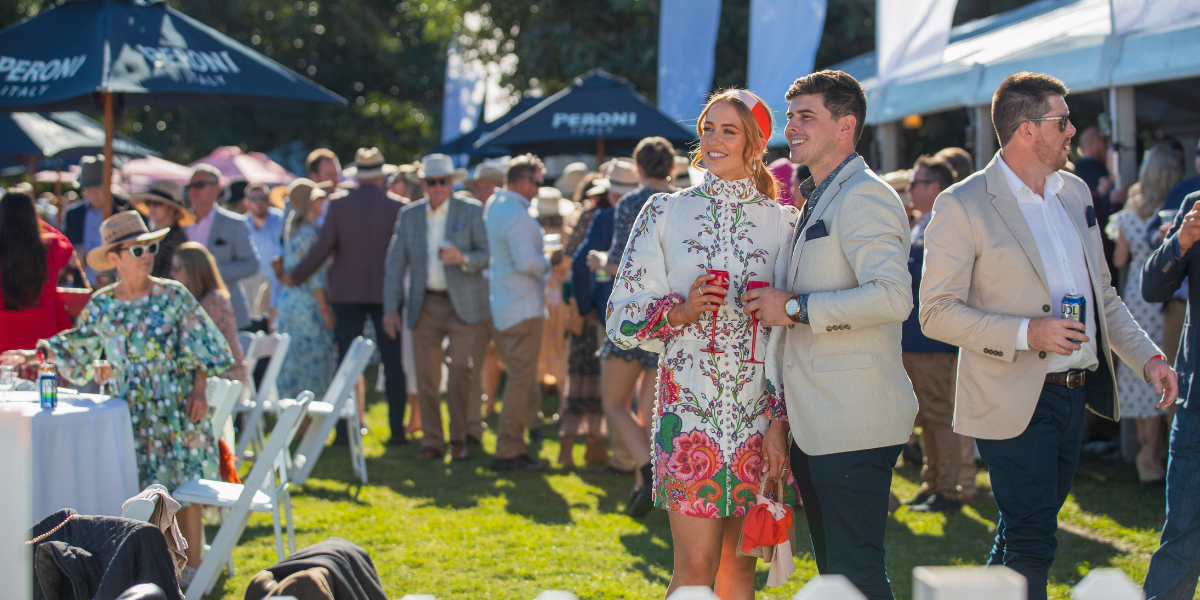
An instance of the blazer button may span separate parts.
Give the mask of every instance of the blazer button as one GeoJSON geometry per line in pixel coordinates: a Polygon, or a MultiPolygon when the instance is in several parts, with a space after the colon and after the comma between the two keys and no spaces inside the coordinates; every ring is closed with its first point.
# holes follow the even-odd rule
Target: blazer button
{"type": "Polygon", "coordinates": [[[845,327],[844,328],[848,330],[851,329],[851,325],[847,324],[843,326],[845,327]]]}
{"type": "Polygon", "coordinates": [[[1047,355],[1045,351],[1040,351],[1039,354],[1039,358],[1041,359],[1045,359],[1047,355]]]}
{"type": "Polygon", "coordinates": [[[1001,356],[1002,357],[1004,353],[1002,352],[1004,351],[997,351],[997,356],[1001,356]]]}
{"type": "Polygon", "coordinates": [[[1044,313],[1045,312],[1050,312],[1050,308],[1052,308],[1048,305],[1043,305],[1042,309],[1044,313]]]}
{"type": "Polygon", "coordinates": [[[830,332],[834,329],[833,328],[832,326],[827,326],[826,330],[828,331],[826,332],[830,332]]]}

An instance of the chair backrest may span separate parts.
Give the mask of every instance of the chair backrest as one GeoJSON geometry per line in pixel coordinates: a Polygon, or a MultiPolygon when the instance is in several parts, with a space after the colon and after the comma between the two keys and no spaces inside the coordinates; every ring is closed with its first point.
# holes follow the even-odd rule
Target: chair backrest
{"type": "Polygon", "coordinates": [[[156,507],[156,499],[137,498],[130,501],[124,508],[121,517],[144,522],[148,522],[152,515],[156,507]]]}
{"type": "Polygon", "coordinates": [[[254,395],[255,401],[259,403],[278,400],[276,381],[290,346],[290,335],[285,333],[274,333],[257,337],[251,349],[257,365],[257,360],[263,357],[270,357],[267,368],[259,386],[254,395]]]}
{"type": "Polygon", "coordinates": [[[218,395],[214,392],[213,396],[209,403],[213,410],[212,426],[215,439],[222,439],[237,402],[241,398],[244,383],[240,381],[217,379],[223,385],[224,391],[223,395],[218,395]]]}
{"type": "Polygon", "coordinates": [[[210,406],[214,406],[224,398],[229,382],[230,381],[217,377],[207,377],[206,400],[210,406]]]}
{"type": "Polygon", "coordinates": [[[341,401],[354,392],[356,382],[366,367],[374,350],[374,343],[370,340],[360,336],[354,339],[342,362],[334,376],[322,399],[333,406],[335,410],[334,417],[340,416],[342,406],[341,401]]]}
{"type": "MultiPolygon", "coordinates": [[[[249,489],[256,490],[263,489],[276,485],[271,481],[272,473],[282,477],[281,484],[285,484],[287,480],[286,456],[288,448],[314,396],[313,392],[305,391],[295,400],[283,400],[279,402],[280,409],[276,423],[249,473],[243,480],[243,484],[249,489]]],[[[248,510],[253,499],[254,493],[243,493],[239,498],[234,508],[240,512],[248,510]]]]}
{"type": "Polygon", "coordinates": [[[256,338],[262,336],[263,332],[257,332],[253,333],[244,331],[238,331],[238,342],[244,354],[248,355],[252,344],[256,338]]]}

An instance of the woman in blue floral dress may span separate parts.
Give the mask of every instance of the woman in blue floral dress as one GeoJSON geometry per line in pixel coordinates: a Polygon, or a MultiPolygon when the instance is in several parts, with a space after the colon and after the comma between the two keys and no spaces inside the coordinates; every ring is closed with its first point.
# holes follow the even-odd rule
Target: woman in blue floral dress
{"type": "MultiPolygon", "coordinates": [[[[277,379],[277,389],[280,397],[294,398],[303,391],[311,391],[319,398],[324,394],[336,369],[336,354],[332,332],[334,323],[325,292],[327,270],[323,267],[299,286],[281,286],[275,323],[276,331],[290,335],[288,354],[277,379]]],[[[293,210],[285,230],[284,254],[283,259],[285,271],[289,271],[301,261],[318,239],[320,230],[315,222],[322,213],[326,194],[308,179],[300,179],[289,185],[289,197],[293,210]]]]}
{"type": "MultiPolygon", "coordinates": [[[[786,456],[786,408],[767,390],[764,365],[744,362],[752,356],[764,358],[770,328],[759,326],[755,337],[751,317],[743,313],[740,299],[750,281],[772,283],[776,260],[797,221],[797,210],[776,203],[777,186],[761,160],[771,128],[768,111],[752,112],[762,101],[743,89],[714,94],[698,120],[699,156],[709,170],[701,184],[678,192],[653,196],[642,210],[633,229],[608,306],[607,335],[620,348],[639,347],[661,353],[651,449],[655,505],[669,511],[676,565],[668,594],[685,585],[713,586],[717,596],[729,600],[753,599],[755,559],[736,556],[735,548],[745,515],[754,504],[767,467],[764,451],[775,457],[786,456]],[[711,284],[707,269],[723,270],[729,273],[728,293],[711,284]],[[706,353],[715,317],[717,353],[706,353]]],[[[794,503],[795,487],[784,484],[785,502],[794,503]]],[[[771,473],[787,477],[783,464],[772,464],[771,473]]]]}
{"type": "MultiPolygon", "coordinates": [[[[114,396],[127,400],[131,414],[140,486],[159,483],[171,489],[196,478],[218,479],[218,453],[210,424],[205,392],[208,373],[221,373],[235,362],[224,337],[197,301],[180,282],[150,277],[158,243],[168,230],[148,233],[139,215],[124,211],[103,222],[101,233],[105,243],[87,254],[88,264],[99,272],[116,268],[120,281],[96,292],[79,316],[79,326],[37,343],[47,361],[55,363],[64,377],[80,384],[93,378],[93,361],[103,357],[112,365],[114,396]]],[[[186,552],[190,565],[200,564],[200,506],[189,506],[178,513],[181,529],[190,546],[186,552]]]]}

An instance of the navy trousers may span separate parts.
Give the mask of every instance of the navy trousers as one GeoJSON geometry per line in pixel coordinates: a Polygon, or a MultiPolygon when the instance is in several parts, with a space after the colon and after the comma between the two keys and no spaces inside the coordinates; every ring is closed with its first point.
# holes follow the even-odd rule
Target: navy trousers
{"type": "MultiPolygon", "coordinates": [[[[385,374],[386,395],[389,407],[389,422],[392,440],[405,439],[403,419],[407,402],[406,379],[402,362],[402,342],[400,336],[395,339],[389,338],[383,330],[382,321],[383,309],[381,304],[363,304],[335,303],[331,305],[336,320],[334,332],[334,338],[337,345],[339,367],[355,338],[362,335],[366,320],[369,316],[373,324],[385,374]]],[[[337,426],[338,438],[343,439],[346,434],[344,421],[339,420],[337,426]]]]}
{"type": "Polygon", "coordinates": [[[810,457],[794,443],[791,448],[791,467],[800,490],[819,574],[843,574],[870,600],[891,600],[893,596],[886,572],[884,538],[887,517],[892,469],[902,449],[901,445],[810,457]]]}
{"type": "Polygon", "coordinates": [[[1048,572],[1054,559],[1057,543],[1057,516],[1066,499],[1078,466],[1085,419],[1086,387],[1070,389],[1060,385],[1045,384],[1030,422],[1019,436],[1004,440],[976,439],[980,455],[988,465],[992,489],[1000,512],[997,535],[987,564],[1008,566],[1028,578],[1028,600],[1045,600],[1048,572]]]}
{"type": "Polygon", "coordinates": [[[1150,600],[1193,599],[1200,573],[1200,408],[1180,407],[1175,416],[1171,434],[1166,493],[1167,519],[1162,532],[1160,547],[1152,556],[1143,591],[1150,600]]]}

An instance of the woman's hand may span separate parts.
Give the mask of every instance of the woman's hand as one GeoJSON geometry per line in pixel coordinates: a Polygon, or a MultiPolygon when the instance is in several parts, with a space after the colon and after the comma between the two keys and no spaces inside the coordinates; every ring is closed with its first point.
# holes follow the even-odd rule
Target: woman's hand
{"type": "Polygon", "coordinates": [[[763,464],[767,479],[783,478],[790,467],[790,453],[788,447],[788,440],[789,426],[786,421],[772,420],[768,428],[763,444],[763,464]]]}
{"type": "Polygon", "coordinates": [[[698,277],[691,287],[686,300],[670,309],[667,315],[669,325],[676,328],[697,321],[706,312],[716,312],[721,305],[725,304],[724,297],[726,289],[715,285],[705,285],[716,276],[707,273],[698,277]]]}
{"type": "Polygon", "coordinates": [[[9,350],[0,355],[0,365],[22,366],[37,359],[35,351],[29,350],[21,350],[9,350]]]}
{"type": "Polygon", "coordinates": [[[322,316],[324,327],[328,330],[333,330],[335,327],[336,319],[331,310],[327,307],[322,309],[322,316]]]}
{"type": "Polygon", "coordinates": [[[193,388],[192,392],[189,394],[186,409],[187,417],[194,423],[199,423],[206,415],[208,406],[206,398],[206,391],[202,389],[193,388]]]}

